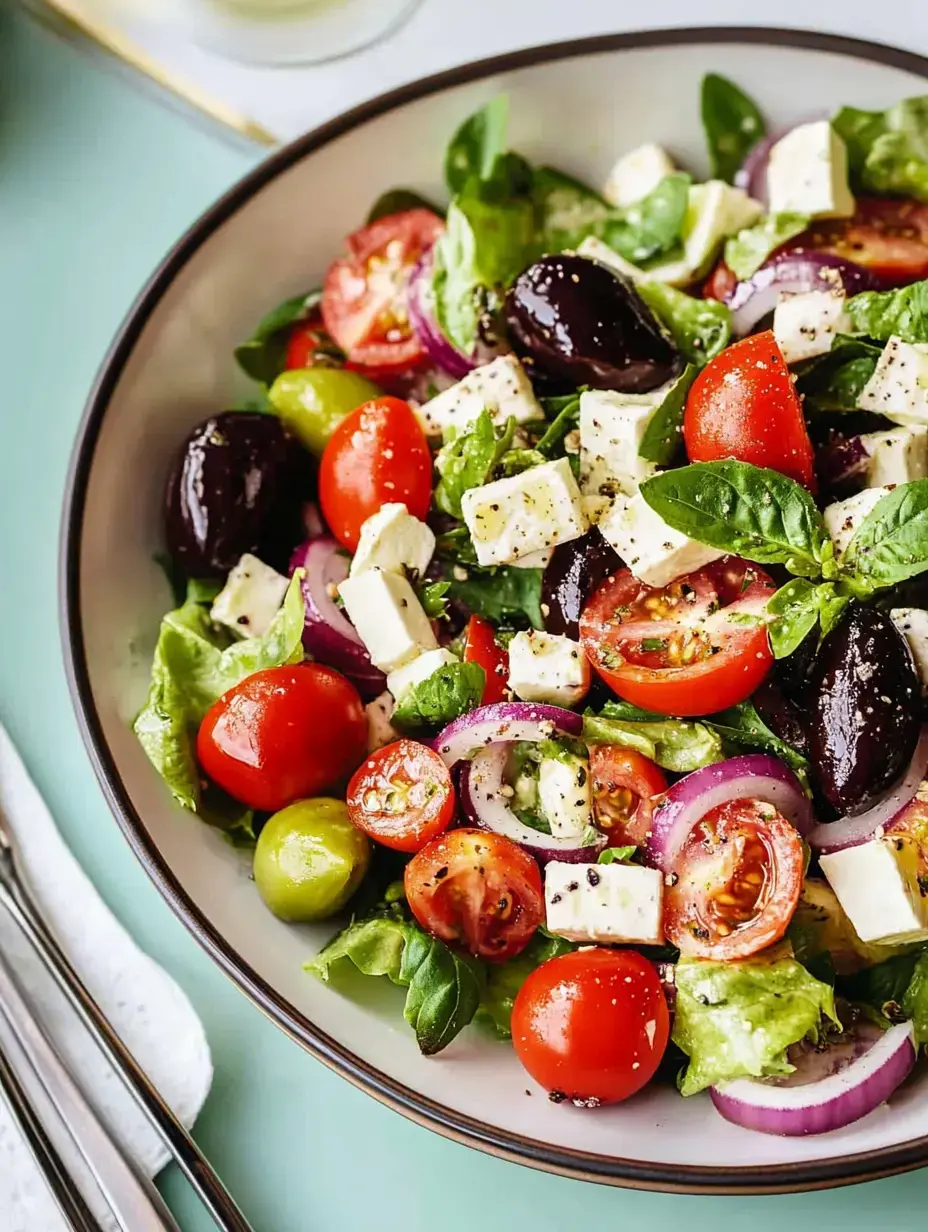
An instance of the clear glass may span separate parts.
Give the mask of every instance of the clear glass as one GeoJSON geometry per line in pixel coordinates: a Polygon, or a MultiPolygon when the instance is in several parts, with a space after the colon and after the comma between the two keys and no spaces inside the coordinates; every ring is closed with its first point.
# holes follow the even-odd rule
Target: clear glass
{"type": "Polygon", "coordinates": [[[193,39],[205,47],[233,59],[246,62],[270,64],[318,63],[346,56],[382,39],[408,18],[422,0],[178,0],[184,23],[193,39]]]}

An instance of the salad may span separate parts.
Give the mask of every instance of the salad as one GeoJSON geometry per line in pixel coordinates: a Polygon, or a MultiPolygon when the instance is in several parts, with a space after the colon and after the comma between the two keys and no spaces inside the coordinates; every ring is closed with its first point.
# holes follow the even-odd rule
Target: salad
{"type": "Polygon", "coordinates": [[[254,385],[250,400],[201,422],[181,446],[166,488],[166,563],[178,600],[160,624],[148,700],[134,727],[148,757],[178,801],[250,852],[257,891],[274,915],[296,924],[339,916],[340,930],[306,968],[336,987],[347,967],[405,988],[405,1016],[424,1054],[437,1054],[470,1024],[503,1038],[551,1100],[589,1107],[622,1101],[651,1082],[677,1082],[683,1097],[707,1090],[721,1115],[755,1131],[797,1135],[838,1129],[880,1106],[908,1076],[928,1038],[928,196],[928,96],[872,113],[848,107],[770,134],[756,105],[730,80],[707,75],[701,99],[711,178],[699,182],[654,143],[621,155],[600,190],[507,148],[507,98],[495,98],[454,133],[445,160],[447,207],[400,188],[382,196],[327,270],[322,286],[277,306],[235,353],[254,385]]]}

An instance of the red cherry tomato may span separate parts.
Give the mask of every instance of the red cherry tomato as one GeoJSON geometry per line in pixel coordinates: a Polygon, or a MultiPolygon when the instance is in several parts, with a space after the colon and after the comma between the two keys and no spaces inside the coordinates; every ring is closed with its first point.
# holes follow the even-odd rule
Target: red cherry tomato
{"type": "Polygon", "coordinates": [[[732,458],[779,471],[814,491],[814,456],[799,400],[787,366],[771,330],[738,341],[708,363],[695,380],[687,397],[683,430],[687,452],[691,462],[706,462],[732,458]]]}
{"type": "Polygon", "coordinates": [[[351,552],[356,551],[363,522],[386,503],[395,502],[405,503],[410,513],[420,519],[425,519],[431,500],[432,459],[424,432],[408,404],[396,398],[383,397],[364,404],[349,414],[335,427],[322,455],[319,471],[319,495],[325,519],[336,539],[351,552]]]}
{"type": "Polygon", "coordinates": [[[411,368],[425,358],[425,349],[412,328],[407,311],[406,295],[412,269],[445,227],[443,221],[427,209],[414,209],[382,218],[350,235],[346,242],[348,255],[335,261],[325,276],[321,309],[327,331],[352,362],[384,372],[411,368]]]}
{"type": "Polygon", "coordinates": [[[702,290],[702,297],[727,302],[739,281],[737,277],[724,261],[721,259],[703,285],[702,290]]]}
{"type": "Polygon", "coordinates": [[[285,362],[285,369],[299,369],[315,366],[321,354],[326,363],[331,363],[331,341],[325,333],[320,315],[315,314],[308,319],[300,322],[293,327],[288,340],[285,362]]]}
{"type": "Polygon", "coordinates": [[[649,834],[655,799],[666,793],[668,784],[663,772],[655,763],[636,750],[612,745],[591,745],[589,758],[595,823],[609,836],[610,845],[643,844],[649,834]]]}
{"type": "Polygon", "coordinates": [[[205,715],[197,736],[197,757],[206,775],[236,799],[255,809],[276,812],[299,799],[320,795],[343,781],[365,755],[368,723],[363,704],[353,685],[332,668],[310,663],[267,669],[253,674],[223,694],[205,715]]]}
{"type": "Polygon", "coordinates": [[[509,839],[477,829],[454,829],[427,844],[406,866],[404,882],[409,908],[422,926],[443,941],[459,945],[486,961],[503,961],[523,951],[545,915],[541,874],[535,860],[509,839]]]}
{"type": "Polygon", "coordinates": [[[771,579],[759,567],[735,557],[725,557],[662,588],[649,588],[626,569],[613,574],[590,598],[580,617],[580,640],[595,670],[620,697],[646,709],[670,715],[705,715],[734,705],[753,694],[774,663],[763,618],[768,600],[776,589],[771,579]]]}
{"type": "Polygon", "coordinates": [[[530,974],[516,996],[511,1018],[512,1040],[517,1055],[530,1076],[552,1094],[590,1106],[623,1101],[646,1085],[653,1078],[666,1049],[669,1036],[669,1014],[665,996],[654,966],[632,950],[587,949],[573,952],[547,961],[530,974]]]}
{"type": "Polygon", "coordinates": [[[455,797],[450,772],[441,758],[431,749],[410,739],[402,739],[371,753],[349,782],[347,801],[349,817],[354,825],[385,846],[404,852],[415,852],[448,828],[455,814],[455,797]]]}
{"type": "Polygon", "coordinates": [[[509,666],[508,651],[497,643],[492,625],[481,617],[472,615],[465,630],[465,643],[463,656],[464,662],[475,662],[485,669],[486,683],[481,701],[482,705],[500,702],[506,699],[509,666]]]}
{"type": "Polygon", "coordinates": [[[803,881],[804,861],[802,842],[797,831],[772,805],[756,800],[737,800],[711,810],[691,831],[674,863],[664,899],[664,927],[667,938],[686,956],[724,961],[748,957],[774,943],[784,935],[798,903],[803,881]]]}

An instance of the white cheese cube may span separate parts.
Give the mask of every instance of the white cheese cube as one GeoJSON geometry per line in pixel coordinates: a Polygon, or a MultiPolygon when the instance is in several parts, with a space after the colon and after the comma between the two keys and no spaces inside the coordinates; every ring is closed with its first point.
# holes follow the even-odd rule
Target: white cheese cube
{"type": "Polygon", "coordinates": [[[663,148],[653,143],[649,143],[640,146],[621,157],[613,166],[602,188],[602,196],[612,205],[622,208],[639,201],[653,191],[664,178],[674,172],[675,168],[671,158],[663,148]]]}
{"type": "Polygon", "coordinates": [[[533,391],[530,381],[518,359],[512,355],[504,355],[472,371],[460,381],[418,408],[416,413],[426,432],[435,435],[444,433],[450,428],[460,431],[467,428],[486,408],[495,424],[503,424],[511,416],[519,423],[544,419],[544,413],[533,391]]]}
{"type": "Polygon", "coordinates": [[[892,621],[908,643],[921,682],[923,694],[928,692],[928,611],[917,608],[897,608],[890,611],[892,621]]]}
{"type": "Polygon", "coordinates": [[[604,537],[622,558],[635,577],[651,587],[664,587],[677,578],[694,571],[721,557],[724,553],[694,540],[668,526],[639,493],[632,497],[618,497],[612,509],[597,523],[604,537]]]}
{"type": "Polygon", "coordinates": [[[521,557],[511,562],[513,567],[520,568],[536,568],[545,569],[553,557],[554,549],[550,548],[531,553],[521,557]]]}
{"type": "Polygon", "coordinates": [[[845,144],[826,119],[797,126],[776,142],[770,151],[767,174],[767,186],[770,213],[790,212],[807,215],[813,218],[849,217],[854,213],[855,203],[848,184],[848,162],[845,144]]]}
{"type": "Polygon", "coordinates": [[[576,942],[595,943],[661,944],[663,940],[662,916],[663,876],[658,870],[619,862],[605,865],[588,865],[551,861],[545,867],[546,928],[551,932],[576,942]]]}
{"type": "Polygon", "coordinates": [[[859,408],[881,414],[900,424],[928,424],[928,344],[912,344],[904,342],[897,336],[892,336],[887,342],[872,376],[860,393],[859,408]]]}
{"type": "MultiPolygon", "coordinates": [[[[684,258],[690,282],[708,272],[724,239],[753,224],[763,214],[763,206],[741,190],[717,179],[690,187],[687,215],[683,227],[684,258]]],[[[658,275],[658,269],[652,269],[652,275],[662,281],[670,281],[658,275]]]]}
{"type": "Polygon", "coordinates": [[[239,639],[265,635],[281,605],[289,584],[286,578],[252,554],[244,554],[230,572],[223,588],[214,600],[210,614],[212,620],[228,629],[239,639]]]}
{"type": "Polygon", "coordinates": [[[840,556],[846,550],[858,527],[890,489],[885,487],[879,488],[868,488],[848,499],[828,505],[823,512],[825,527],[835,546],[836,555],[840,556]]]}
{"type": "Polygon", "coordinates": [[[843,290],[816,290],[795,294],[781,294],[774,312],[773,333],[787,364],[794,364],[828,352],[837,333],[849,331],[851,326],[845,310],[846,299],[843,290]]]}
{"type": "Polygon", "coordinates": [[[590,685],[590,667],[584,652],[578,643],[564,636],[535,631],[517,633],[509,644],[509,686],[520,700],[570,707],[578,703],[586,694],[590,685]]]}
{"type": "Polygon", "coordinates": [[[479,564],[484,566],[510,563],[524,556],[545,550],[583,535],[588,528],[588,521],[581,505],[580,492],[566,458],[561,458],[465,492],[462,499],[462,514],[472,537],[479,564]]]}
{"type": "Polygon", "coordinates": [[[368,721],[368,737],[367,752],[371,753],[400,739],[401,735],[392,725],[390,720],[394,709],[394,701],[392,695],[386,691],[364,706],[368,721]]]}
{"type": "Polygon", "coordinates": [[[861,940],[868,943],[897,944],[928,939],[928,898],[919,885],[919,846],[913,838],[900,834],[888,834],[863,844],[820,856],[821,868],[861,940]]]}
{"type": "Polygon", "coordinates": [[[437,644],[431,624],[407,579],[403,576],[374,568],[342,582],[337,589],[348,615],[376,667],[386,672],[393,672],[427,651],[437,649],[437,644]]]}
{"type": "Polygon", "coordinates": [[[643,481],[655,474],[656,466],[638,456],[641,443],[656,410],[662,403],[672,383],[646,394],[637,395],[611,391],[591,390],[581,393],[579,419],[580,443],[580,488],[584,495],[611,497],[621,493],[633,496],[643,481]]]}
{"type": "Polygon", "coordinates": [[[401,503],[389,503],[363,522],[358,547],[350,567],[350,576],[354,577],[371,568],[379,568],[386,572],[403,574],[408,571],[418,577],[424,576],[435,547],[435,536],[431,529],[423,522],[409,514],[406,505],[401,503]]]}
{"type": "Polygon", "coordinates": [[[588,236],[581,243],[576,250],[579,255],[598,262],[617,273],[635,281],[640,281],[646,276],[644,271],[637,266],[629,262],[602,240],[593,236],[588,236]]]}
{"type": "Polygon", "coordinates": [[[444,647],[428,651],[418,656],[409,663],[389,673],[387,679],[387,689],[397,701],[413,686],[427,679],[441,667],[459,662],[458,657],[444,647]]]}
{"type": "Polygon", "coordinates": [[[561,838],[580,838],[592,823],[592,806],[589,764],[588,760],[565,754],[563,758],[545,758],[539,763],[538,782],[538,801],[541,813],[550,826],[552,835],[561,838]]]}
{"type": "Polygon", "coordinates": [[[869,457],[865,472],[865,482],[867,487],[895,486],[928,476],[928,426],[908,428],[904,427],[880,432],[864,434],[859,438],[869,457]]]}

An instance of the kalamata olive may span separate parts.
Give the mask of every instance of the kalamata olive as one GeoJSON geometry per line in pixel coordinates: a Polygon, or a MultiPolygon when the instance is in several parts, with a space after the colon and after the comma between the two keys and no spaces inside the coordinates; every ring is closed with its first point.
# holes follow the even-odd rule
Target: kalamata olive
{"type": "Polygon", "coordinates": [[[803,755],[808,755],[809,741],[807,724],[808,715],[795,701],[788,697],[778,682],[771,676],[756,690],[752,700],[763,722],[784,742],[803,755]]]}
{"type": "Polygon", "coordinates": [[[909,648],[887,614],[876,609],[856,605],[824,640],[817,656],[810,683],[810,754],[817,786],[824,799],[843,815],[861,813],[902,775],[912,758],[919,734],[919,683],[909,648]]]}
{"type": "Polygon", "coordinates": [[[570,389],[580,386],[638,392],[648,391],[671,379],[683,369],[679,352],[628,279],[589,259],[569,254],[546,256],[520,274],[506,295],[505,314],[511,343],[531,374],[555,379],[570,389]]]}
{"type": "Polygon", "coordinates": [[[255,412],[224,412],[199,424],[186,440],[177,457],[167,485],[165,516],[167,544],[173,559],[188,577],[213,577],[225,574],[245,552],[253,552],[285,574],[292,549],[302,537],[302,503],[313,494],[314,464],[309,455],[272,415],[255,412]]]}
{"type": "Polygon", "coordinates": [[[543,607],[545,627],[548,632],[577,639],[579,635],[579,616],[587,599],[609,575],[622,567],[621,560],[596,527],[580,538],[557,546],[543,576],[543,607]]]}

